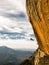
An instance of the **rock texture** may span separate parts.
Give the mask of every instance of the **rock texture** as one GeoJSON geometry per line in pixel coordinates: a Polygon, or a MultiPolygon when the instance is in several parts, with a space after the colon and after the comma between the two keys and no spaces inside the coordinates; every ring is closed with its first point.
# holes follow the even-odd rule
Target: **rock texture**
{"type": "Polygon", "coordinates": [[[36,51],[35,53],[34,51],[34,53],[30,58],[23,61],[20,65],[49,65],[49,55],[47,55],[38,48],[36,51]]]}
{"type": "Polygon", "coordinates": [[[33,28],[37,41],[40,49],[45,52],[45,53],[49,55],[49,0],[26,0],[26,8],[30,22],[33,28]]]}
{"type": "Polygon", "coordinates": [[[30,22],[32,26],[37,40],[39,47],[33,55],[28,59],[22,62],[20,65],[49,65],[49,0],[26,0],[26,8],[30,22]]]}

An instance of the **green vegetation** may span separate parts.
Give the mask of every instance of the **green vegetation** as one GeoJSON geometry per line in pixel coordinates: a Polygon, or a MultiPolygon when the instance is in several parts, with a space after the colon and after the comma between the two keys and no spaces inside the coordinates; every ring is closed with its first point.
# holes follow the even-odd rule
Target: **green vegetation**
{"type": "Polygon", "coordinates": [[[40,49],[37,49],[35,53],[34,51],[34,54],[30,57],[28,57],[30,58],[25,60],[19,65],[49,65],[49,55],[43,54],[43,51],[42,53],[40,49]]]}
{"type": "Polygon", "coordinates": [[[20,64],[21,65],[32,65],[32,62],[29,60],[27,59],[20,64]]]}

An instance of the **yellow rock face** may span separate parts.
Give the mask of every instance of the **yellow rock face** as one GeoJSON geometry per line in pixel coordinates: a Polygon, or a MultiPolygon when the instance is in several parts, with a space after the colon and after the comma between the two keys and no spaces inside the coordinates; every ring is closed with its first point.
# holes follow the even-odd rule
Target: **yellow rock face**
{"type": "Polygon", "coordinates": [[[26,8],[30,22],[34,30],[35,35],[39,46],[41,50],[45,52],[45,53],[49,55],[49,0],[26,0],[26,8]]]}

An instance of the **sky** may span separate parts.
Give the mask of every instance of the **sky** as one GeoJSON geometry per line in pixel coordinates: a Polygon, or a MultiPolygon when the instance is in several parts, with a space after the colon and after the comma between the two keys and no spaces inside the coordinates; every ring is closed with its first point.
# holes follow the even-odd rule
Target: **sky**
{"type": "Polygon", "coordinates": [[[22,48],[25,48],[26,49],[27,48],[28,49],[29,48],[29,49],[32,49],[32,46],[33,46],[33,48],[35,48],[36,49],[38,47],[36,43],[38,42],[36,40],[34,35],[34,33],[32,29],[31,24],[29,23],[29,19],[28,19],[27,13],[26,13],[26,0],[0,0],[0,46],[8,46],[12,48],[21,48],[22,49],[22,48]],[[30,40],[31,38],[35,40],[33,41],[30,40]],[[25,44],[25,43],[27,43],[25,44]],[[10,43],[10,44],[9,43],[10,43]],[[11,43],[12,43],[12,44],[11,43]],[[31,43],[31,44],[30,43],[31,43]],[[21,44],[21,45],[20,44],[21,44]],[[19,46],[20,45],[20,46],[19,46]],[[27,47],[28,46],[28,47],[27,47]]]}
{"type": "MultiPolygon", "coordinates": [[[[27,16],[26,10],[25,6],[26,8],[25,4],[26,4],[25,0],[13,0],[15,1],[11,0],[3,0],[5,1],[1,0],[0,1],[0,39],[20,39],[18,38],[22,39],[26,38],[30,36],[32,36],[33,33],[32,32],[31,26],[29,22],[27,16]]],[[[33,36],[34,36],[34,35],[33,34],[33,36]]]]}

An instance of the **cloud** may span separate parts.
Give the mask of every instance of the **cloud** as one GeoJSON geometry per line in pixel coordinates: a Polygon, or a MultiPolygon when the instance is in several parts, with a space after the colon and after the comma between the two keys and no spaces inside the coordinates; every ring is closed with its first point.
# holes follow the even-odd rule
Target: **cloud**
{"type": "Polygon", "coordinates": [[[32,32],[32,30],[27,18],[25,10],[25,0],[13,0],[15,1],[11,0],[3,0],[5,1],[1,0],[0,1],[0,35],[1,37],[0,38],[5,39],[25,39],[29,37],[27,36],[31,37],[29,36],[33,37],[30,35],[32,32]]]}

